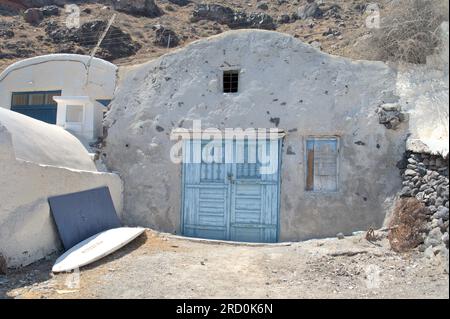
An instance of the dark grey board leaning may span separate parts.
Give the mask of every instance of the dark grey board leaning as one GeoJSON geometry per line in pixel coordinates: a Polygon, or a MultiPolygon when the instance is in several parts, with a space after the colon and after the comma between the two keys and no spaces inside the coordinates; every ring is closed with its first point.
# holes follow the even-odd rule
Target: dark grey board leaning
{"type": "Polygon", "coordinates": [[[69,249],[80,242],[100,232],[114,228],[121,227],[121,223],[117,215],[108,187],[102,187],[93,189],[67,194],[50,197],[48,199],[52,215],[65,250],[69,249]]]}

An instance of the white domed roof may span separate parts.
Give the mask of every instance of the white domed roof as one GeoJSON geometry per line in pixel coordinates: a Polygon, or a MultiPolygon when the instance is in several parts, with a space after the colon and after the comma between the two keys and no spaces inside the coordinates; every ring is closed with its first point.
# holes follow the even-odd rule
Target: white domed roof
{"type": "Polygon", "coordinates": [[[95,165],[86,149],[77,138],[62,128],[55,125],[48,124],[43,122],[21,114],[0,107],[0,126],[4,126],[11,135],[14,152],[16,158],[40,164],[62,167],[80,170],[97,171],[95,165]]]}

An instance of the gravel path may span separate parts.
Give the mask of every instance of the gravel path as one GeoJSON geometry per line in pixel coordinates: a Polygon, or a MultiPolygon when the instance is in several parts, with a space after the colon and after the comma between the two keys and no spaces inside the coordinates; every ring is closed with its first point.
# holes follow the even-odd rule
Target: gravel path
{"type": "Polygon", "coordinates": [[[196,298],[449,298],[449,277],[444,268],[445,261],[437,257],[429,259],[416,251],[406,254],[396,254],[388,248],[388,243],[384,240],[373,243],[366,241],[362,235],[350,237],[341,240],[335,239],[310,240],[305,242],[270,245],[234,245],[226,243],[182,239],[174,236],[148,231],[134,242],[112,255],[90,266],[82,268],[80,274],[64,274],[54,275],[49,272],[55,259],[39,262],[0,278],[0,298],[196,298]]]}

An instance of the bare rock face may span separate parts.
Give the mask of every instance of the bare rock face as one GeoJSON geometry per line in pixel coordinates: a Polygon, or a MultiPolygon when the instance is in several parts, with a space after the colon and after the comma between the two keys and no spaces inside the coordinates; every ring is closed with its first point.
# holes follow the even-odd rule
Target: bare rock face
{"type": "Polygon", "coordinates": [[[169,48],[177,46],[179,43],[179,39],[176,33],[172,30],[161,25],[157,25],[153,27],[156,32],[156,38],[154,42],[156,45],[164,47],[169,47],[169,48]]]}
{"type": "Polygon", "coordinates": [[[259,3],[257,6],[258,9],[263,10],[268,10],[269,8],[268,4],[265,2],[261,2],[263,3],[259,3]]]}
{"type": "Polygon", "coordinates": [[[298,13],[299,19],[316,18],[321,18],[323,15],[323,11],[319,8],[318,4],[314,2],[311,2],[299,8],[298,13]]]}
{"type": "Polygon", "coordinates": [[[9,30],[0,30],[0,38],[4,38],[9,39],[13,38],[15,34],[14,33],[13,31],[9,30]]]}
{"type": "Polygon", "coordinates": [[[193,21],[208,20],[217,22],[221,24],[225,24],[234,29],[248,28],[272,30],[276,29],[276,25],[272,17],[268,14],[259,12],[257,13],[236,12],[232,9],[228,7],[216,4],[200,4],[194,9],[192,19],[193,21]]]}
{"type": "Polygon", "coordinates": [[[39,9],[43,14],[44,17],[59,15],[60,13],[60,9],[58,6],[54,5],[48,5],[50,6],[45,6],[39,9]]]}
{"type": "Polygon", "coordinates": [[[189,0],[168,0],[169,2],[180,6],[184,6],[188,5],[191,1],[189,0]]]}
{"type": "Polygon", "coordinates": [[[269,15],[265,13],[252,13],[250,14],[245,16],[238,24],[238,28],[253,28],[257,29],[274,30],[276,29],[276,25],[273,20],[273,18],[269,15]]]}
{"type": "Polygon", "coordinates": [[[291,17],[290,16],[286,14],[283,14],[279,16],[277,22],[280,24],[285,24],[290,22],[291,21],[291,17]]]}
{"type": "MultiPolygon", "coordinates": [[[[25,6],[30,8],[34,8],[52,5],[64,6],[63,5],[69,1],[65,0],[19,0],[21,1],[16,1],[18,2],[25,6]]],[[[83,2],[81,1],[72,1],[75,2],[83,2]]]]}
{"type": "Polygon", "coordinates": [[[42,21],[44,17],[42,11],[37,8],[29,8],[31,9],[27,9],[24,13],[24,20],[28,23],[32,25],[39,25],[42,21]]]}
{"type": "Polygon", "coordinates": [[[114,9],[120,11],[134,15],[150,17],[150,18],[159,16],[163,13],[153,0],[113,0],[112,3],[114,9]]]}
{"type": "Polygon", "coordinates": [[[216,4],[200,4],[194,9],[192,19],[193,21],[208,20],[217,22],[223,24],[229,25],[233,23],[235,14],[234,10],[228,7],[216,4]]]}
{"type": "Polygon", "coordinates": [[[341,17],[340,13],[342,10],[342,9],[339,5],[335,4],[331,4],[331,5],[320,10],[324,11],[323,12],[323,16],[326,17],[330,17],[336,19],[341,19],[341,17]]]}
{"type": "MultiPolygon", "coordinates": [[[[54,43],[63,44],[77,43],[82,46],[91,47],[93,43],[98,40],[92,38],[92,34],[101,34],[103,30],[105,30],[107,23],[106,21],[97,20],[84,23],[79,29],[71,29],[59,26],[53,22],[49,22],[46,28],[47,35],[54,43]]],[[[111,26],[100,46],[101,50],[99,51],[98,56],[107,60],[112,60],[133,55],[141,48],[141,45],[133,40],[129,34],[114,26],[111,26]]],[[[64,52],[70,52],[70,46],[69,49],[64,52]]]]}
{"type": "Polygon", "coordinates": [[[47,5],[49,6],[44,6],[40,8],[30,8],[24,11],[24,20],[28,23],[35,26],[39,25],[45,17],[57,15],[59,15],[59,7],[55,5],[47,5]]]}
{"type": "MultiPolygon", "coordinates": [[[[114,26],[111,26],[100,46],[103,51],[99,55],[107,60],[112,60],[133,55],[140,49],[141,45],[133,40],[129,34],[114,26]]],[[[106,27],[107,22],[98,20],[96,21],[88,22],[82,25],[80,29],[77,31],[80,45],[87,45],[91,44],[92,40],[89,35],[102,32],[106,27]]]]}

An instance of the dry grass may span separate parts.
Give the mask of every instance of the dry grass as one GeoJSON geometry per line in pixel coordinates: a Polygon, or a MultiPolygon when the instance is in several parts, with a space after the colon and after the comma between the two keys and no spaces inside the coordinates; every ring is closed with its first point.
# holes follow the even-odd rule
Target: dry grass
{"type": "Polygon", "coordinates": [[[381,21],[380,28],[375,30],[370,46],[370,50],[376,60],[413,63],[418,64],[426,63],[426,57],[434,52],[435,48],[439,45],[439,27],[443,21],[448,21],[448,0],[397,0],[388,4],[381,14],[381,21]]]}
{"type": "Polygon", "coordinates": [[[423,241],[421,234],[426,221],[427,209],[424,205],[415,198],[402,198],[397,203],[392,216],[389,227],[388,239],[393,250],[397,252],[406,252],[418,246],[423,241]]]}

